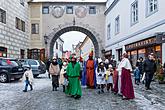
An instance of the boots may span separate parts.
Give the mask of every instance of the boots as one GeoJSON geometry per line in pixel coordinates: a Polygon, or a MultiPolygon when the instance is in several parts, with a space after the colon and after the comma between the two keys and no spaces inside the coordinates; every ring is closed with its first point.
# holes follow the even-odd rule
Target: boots
{"type": "Polygon", "coordinates": [[[30,91],[34,90],[33,89],[32,85],[30,85],[31,90],[30,91]]]}

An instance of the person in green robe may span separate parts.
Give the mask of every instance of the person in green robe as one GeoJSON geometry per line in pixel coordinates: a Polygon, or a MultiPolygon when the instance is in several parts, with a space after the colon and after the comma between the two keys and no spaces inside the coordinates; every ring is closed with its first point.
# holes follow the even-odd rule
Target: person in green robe
{"type": "Polygon", "coordinates": [[[80,82],[80,64],[76,61],[76,57],[74,55],[71,59],[71,61],[68,65],[66,70],[67,76],[69,83],[65,92],[67,94],[72,96],[70,97],[75,97],[73,98],[78,99],[82,96],[82,92],[80,82]]]}

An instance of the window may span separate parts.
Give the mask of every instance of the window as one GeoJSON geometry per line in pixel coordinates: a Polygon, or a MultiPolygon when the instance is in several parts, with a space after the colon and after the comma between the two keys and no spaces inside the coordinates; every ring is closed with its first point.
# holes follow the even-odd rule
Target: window
{"type": "Polygon", "coordinates": [[[120,20],[119,15],[115,20],[115,34],[118,34],[120,30],[120,20]]]}
{"type": "Polygon", "coordinates": [[[28,64],[31,65],[37,65],[37,62],[34,60],[30,60],[28,64]]]}
{"type": "Polygon", "coordinates": [[[0,8],[0,22],[6,24],[6,11],[5,11],[0,8]]]}
{"type": "Polygon", "coordinates": [[[32,24],[31,27],[31,33],[34,34],[39,34],[39,24],[32,24]]]}
{"type": "Polygon", "coordinates": [[[111,27],[110,23],[107,27],[107,38],[108,40],[111,39],[111,27]]]}
{"type": "Polygon", "coordinates": [[[22,28],[21,28],[24,33],[25,31],[25,22],[23,21],[21,21],[22,28]]]}
{"type": "Polygon", "coordinates": [[[49,7],[43,7],[42,12],[44,14],[49,14],[49,7]]]}
{"type": "Polygon", "coordinates": [[[58,49],[58,42],[56,42],[56,49],[58,49]]]}
{"type": "Polygon", "coordinates": [[[138,1],[135,1],[131,6],[131,23],[132,25],[138,22],[138,1]]]}
{"type": "Polygon", "coordinates": [[[67,6],[66,10],[66,14],[73,14],[73,6],[67,6]]]}
{"type": "Polygon", "coordinates": [[[94,6],[90,6],[89,9],[89,14],[96,14],[96,7],[94,6]]]}
{"type": "Polygon", "coordinates": [[[23,6],[24,6],[25,0],[20,0],[20,4],[23,6]]]}
{"type": "Polygon", "coordinates": [[[23,59],[25,55],[25,50],[21,49],[20,48],[20,53],[21,59],[23,59]]]}
{"type": "Polygon", "coordinates": [[[147,14],[148,16],[156,12],[157,10],[158,12],[158,0],[147,0],[147,14]]]}
{"type": "Polygon", "coordinates": [[[24,33],[25,31],[25,22],[22,20],[16,17],[16,27],[15,25],[16,29],[23,31],[24,33]]]}

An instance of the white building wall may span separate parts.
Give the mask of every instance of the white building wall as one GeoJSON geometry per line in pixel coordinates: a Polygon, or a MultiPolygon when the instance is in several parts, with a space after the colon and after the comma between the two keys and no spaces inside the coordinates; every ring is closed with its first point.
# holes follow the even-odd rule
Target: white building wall
{"type": "MultiPolygon", "coordinates": [[[[112,48],[112,54],[116,55],[117,57],[116,49],[124,47],[122,46],[128,44],[141,40],[150,37],[156,33],[157,32],[164,32],[165,26],[165,16],[164,12],[165,8],[164,6],[165,2],[164,0],[158,0],[158,11],[153,14],[149,16],[146,15],[147,8],[146,5],[146,0],[138,0],[138,16],[139,20],[136,24],[131,26],[131,4],[136,0],[119,0],[119,1],[106,16],[106,26],[105,24],[106,30],[107,30],[107,26],[110,22],[111,24],[111,34],[112,38],[108,40],[107,41],[107,36],[106,39],[106,50],[111,50],[112,48]],[[120,33],[116,35],[115,34],[115,18],[118,16],[120,16],[120,33]]],[[[163,55],[163,59],[164,57],[164,53],[162,51],[163,55]]],[[[106,32],[105,35],[107,35],[107,31],[106,32]]],[[[107,3],[109,3],[108,1],[107,3]]]]}
{"type": "MultiPolygon", "coordinates": [[[[88,60],[89,56],[89,52],[90,53],[92,49],[94,50],[94,46],[91,40],[89,38],[83,46],[82,45],[81,52],[81,58],[82,56],[83,60],[86,60],[84,61],[88,60]]],[[[94,52],[94,53],[95,53],[96,52],[94,52]]],[[[94,56],[95,56],[95,55],[94,54],[94,56]]]]}
{"type": "Polygon", "coordinates": [[[21,49],[25,50],[25,54],[27,53],[26,51],[29,46],[29,30],[28,26],[29,24],[28,11],[29,13],[28,7],[28,3],[27,5],[26,1],[23,7],[20,3],[20,0],[0,0],[0,8],[6,11],[6,24],[4,24],[0,22],[0,46],[8,48],[7,49],[7,57],[20,58],[20,49],[21,49]],[[17,16],[19,18],[24,21],[25,21],[25,32],[24,32],[20,30],[16,29],[15,24],[16,26],[16,24],[15,20],[17,16]]]}
{"type": "Polygon", "coordinates": [[[55,42],[54,49],[54,56],[58,55],[59,58],[62,58],[62,51],[60,49],[60,45],[63,47],[64,42],[59,39],[58,38],[56,42],[58,42],[58,49],[56,49],[56,44],[55,42]]]}

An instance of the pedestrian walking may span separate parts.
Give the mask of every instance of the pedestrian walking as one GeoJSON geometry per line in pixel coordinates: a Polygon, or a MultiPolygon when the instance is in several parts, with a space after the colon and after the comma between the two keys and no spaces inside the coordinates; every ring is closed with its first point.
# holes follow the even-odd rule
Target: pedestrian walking
{"type": "Polygon", "coordinates": [[[145,86],[146,90],[151,90],[150,85],[153,78],[153,76],[156,71],[156,64],[154,60],[154,56],[150,54],[146,60],[144,61],[143,66],[143,72],[145,72],[145,86]]]}
{"type": "Polygon", "coordinates": [[[67,72],[67,76],[69,83],[65,92],[67,94],[72,96],[70,97],[75,97],[73,98],[78,99],[82,96],[82,92],[80,82],[80,64],[76,61],[77,59],[75,55],[71,57],[71,62],[68,64],[66,74],[67,72]]]}
{"type": "Polygon", "coordinates": [[[140,81],[140,71],[138,66],[136,66],[135,70],[134,68],[134,72],[135,84],[138,85],[139,85],[140,81]]]}
{"type": "Polygon", "coordinates": [[[54,57],[52,63],[50,64],[49,71],[52,76],[52,91],[57,91],[57,87],[59,87],[59,80],[60,70],[56,57],[54,57]]]}
{"type": "Polygon", "coordinates": [[[51,59],[48,59],[46,63],[46,68],[48,73],[48,77],[50,80],[50,76],[49,69],[51,63],[51,59]]]}
{"type": "Polygon", "coordinates": [[[101,94],[99,93],[104,93],[104,89],[106,81],[105,83],[105,81],[106,69],[103,62],[100,62],[96,70],[96,76],[98,88],[99,89],[98,93],[101,94]]]}
{"type": "Polygon", "coordinates": [[[110,88],[112,92],[113,88],[113,73],[114,73],[112,65],[109,65],[107,70],[106,71],[106,79],[105,77],[107,90],[109,93],[110,88]]]}
{"type": "Polygon", "coordinates": [[[68,63],[64,62],[60,73],[59,84],[63,86],[63,92],[65,92],[65,88],[67,88],[65,86],[67,85],[66,81],[67,83],[66,74],[67,64],[68,63]]]}
{"type": "Polygon", "coordinates": [[[23,80],[25,83],[25,90],[24,88],[23,92],[27,92],[28,88],[28,84],[30,87],[31,92],[33,90],[33,86],[32,85],[33,81],[34,77],[33,79],[33,74],[30,66],[26,66],[26,70],[23,76],[23,80]]]}

